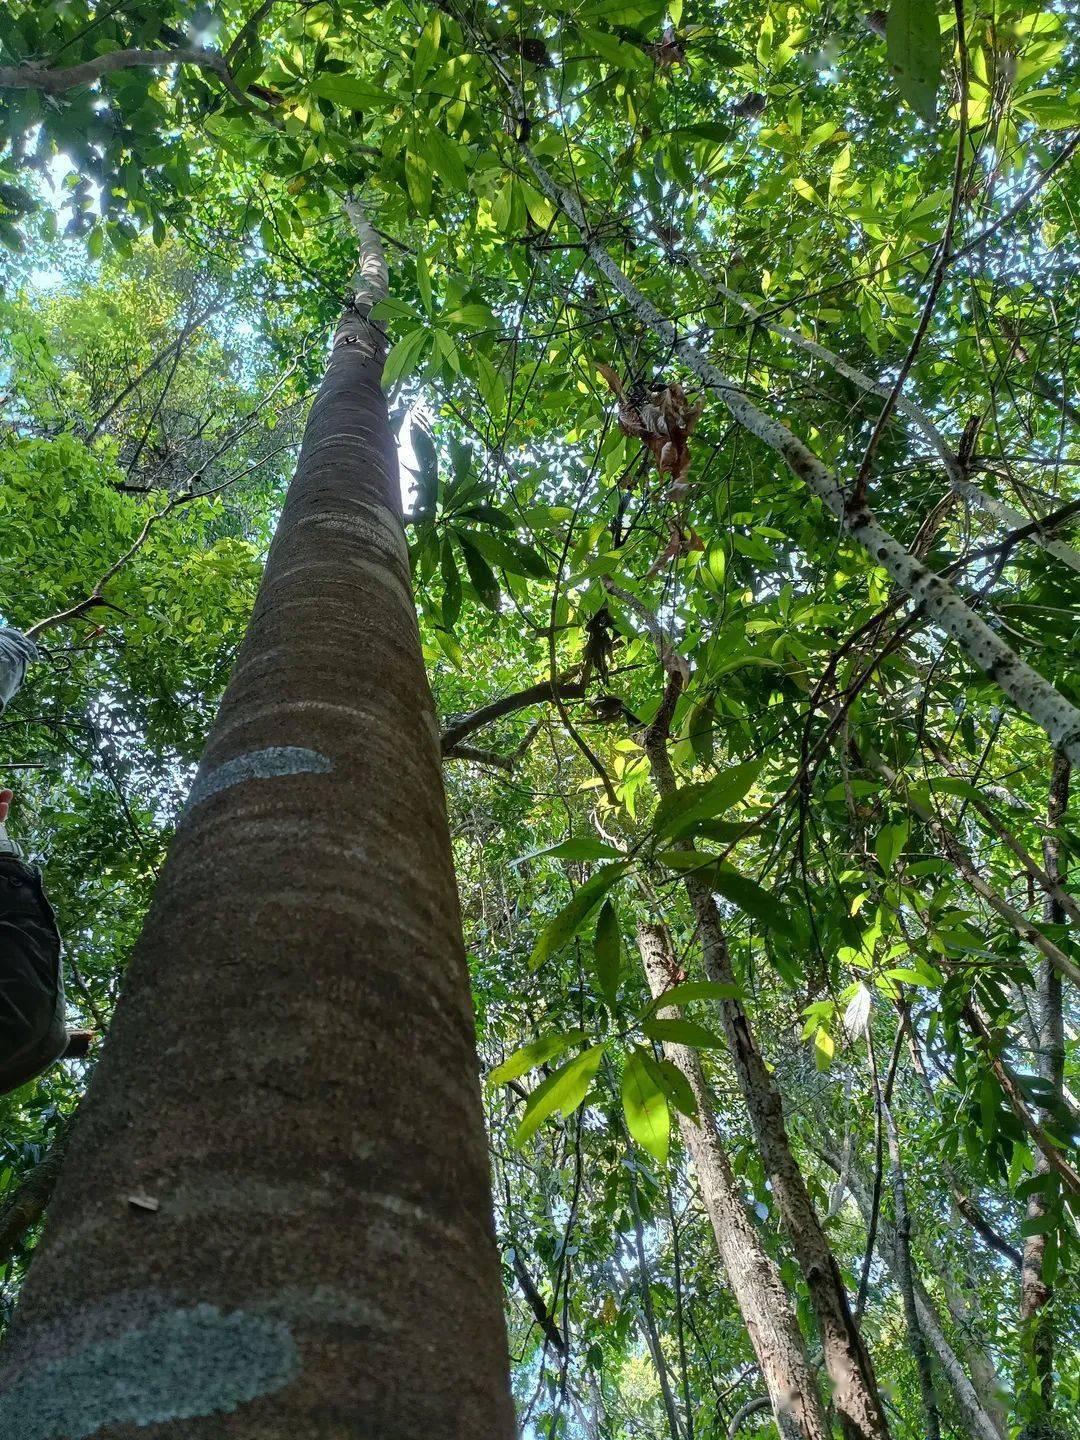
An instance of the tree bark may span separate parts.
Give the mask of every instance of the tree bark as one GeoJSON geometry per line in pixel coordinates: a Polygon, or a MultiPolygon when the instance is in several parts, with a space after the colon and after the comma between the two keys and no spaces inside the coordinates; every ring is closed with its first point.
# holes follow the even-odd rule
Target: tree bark
{"type": "Polygon", "coordinates": [[[630,1202],[633,1218],[634,1237],[642,1305],[641,1328],[654,1363],[668,1424],[671,1440],[682,1440],[682,1426],[672,1388],[666,1359],[664,1355],[652,1300],[649,1270],[645,1249],[644,1229],[638,1196],[636,1176],[633,1170],[628,1168],[630,1202]]]}
{"type": "MultiPolygon", "coordinates": [[[[1025,1235],[1021,1276],[1020,1313],[1022,1332],[1021,1355],[1026,1371],[1021,1388],[1033,1410],[1021,1434],[1031,1440],[1052,1433],[1054,1340],[1053,1320],[1049,1308],[1054,1286],[1045,1278],[1047,1237],[1045,1232],[1025,1235]]],[[[1044,959],[1039,966],[1037,984],[1038,1073],[1050,1089],[1049,1103],[1043,1108],[1047,1123],[1054,1128],[1063,1105],[1064,1067],[1065,1055],[1061,975],[1044,959]]],[[[1048,832],[1044,841],[1044,867],[1056,884],[1062,879],[1062,845],[1055,831],[1063,825],[1068,804],[1071,766],[1061,752],[1054,752],[1047,810],[1048,832]]],[[[1026,1218],[1029,1224],[1043,1222],[1053,1209],[1045,1191],[1033,1191],[1028,1201],[1026,1218]]],[[[1065,914],[1053,896],[1046,896],[1043,915],[1048,924],[1061,923],[1065,914]]],[[[1042,1149],[1035,1149],[1035,1175],[1049,1178],[1051,1165],[1042,1149]]]]}
{"type": "MultiPolygon", "coordinates": [[[[915,1299],[914,1281],[915,1277],[911,1246],[911,1223],[899,1135],[892,1109],[892,1100],[881,1085],[875,1062],[874,1069],[875,1087],[885,1124],[890,1165],[890,1183],[894,1209],[896,1259],[898,1263],[897,1278],[903,1304],[909,1344],[916,1365],[927,1440],[941,1440],[941,1426],[930,1358],[915,1299]]],[[[868,1043],[872,1046],[873,1040],[868,1027],[868,1043]]]]}
{"type": "Polygon", "coordinates": [[[965,1264],[960,1264],[961,1280],[956,1279],[944,1266],[934,1264],[933,1269],[939,1282],[975,1394],[991,1423],[1002,1437],[1008,1435],[1008,1420],[1004,1391],[985,1340],[978,1330],[982,1309],[976,1286],[965,1264]]]}
{"type": "Polygon", "coordinates": [[[146,1432],[165,1440],[411,1440],[428,1435],[508,1440],[515,1434],[469,991],[440,770],[439,737],[422,661],[403,528],[395,446],[382,391],[383,337],[366,317],[386,267],[363,217],[360,292],[340,323],[250,623],[151,908],[0,1366],[0,1435],[36,1440],[79,1434],[109,1440],[146,1432]]]}
{"type": "MultiPolygon", "coordinates": [[[[821,1404],[816,1378],[807,1358],[803,1336],[776,1266],[766,1253],[744,1207],[739,1188],[720,1138],[699,1058],[694,1050],[666,1041],[664,1055],[684,1073],[694,1095],[698,1113],[696,1119],[679,1114],[680,1133],[691,1156],[724,1268],[755,1352],[782,1440],[826,1440],[830,1432],[821,1404]]],[[[638,930],[638,946],[652,995],[659,996],[670,986],[673,961],[668,931],[661,925],[641,925],[638,930]]],[[[666,1006],[661,1015],[678,1017],[678,1009],[666,1006]]]]}

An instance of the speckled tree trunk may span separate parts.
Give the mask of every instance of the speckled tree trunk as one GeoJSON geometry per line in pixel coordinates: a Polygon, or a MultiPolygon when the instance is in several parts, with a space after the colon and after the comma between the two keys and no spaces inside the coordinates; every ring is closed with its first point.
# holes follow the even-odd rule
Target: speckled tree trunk
{"type": "MultiPolygon", "coordinates": [[[[1020,1314],[1022,1325],[1022,1355],[1025,1371],[1019,1388],[1026,1411],[1021,1430],[1022,1440],[1039,1440],[1053,1435],[1054,1349],[1054,1324],[1050,1306],[1054,1288],[1047,1276],[1047,1234],[1041,1228],[1053,1207],[1046,1191],[1038,1188],[1029,1195],[1026,1219],[1035,1232],[1025,1235],[1021,1279],[1020,1314]]],[[[1063,1099],[1065,1052],[1062,979],[1045,958],[1039,963],[1037,996],[1038,1072],[1048,1088],[1043,1123],[1052,1130],[1058,1126],[1063,1099]]],[[[1066,820],[1072,767],[1065,756],[1056,751],[1053,758],[1044,846],[1044,868],[1055,883],[1062,882],[1064,849],[1058,832],[1066,820]]],[[[1062,924],[1064,912],[1052,895],[1046,896],[1043,916],[1048,925],[1062,924]]],[[[1035,1152],[1035,1174],[1045,1186],[1053,1183],[1049,1162],[1040,1149],[1035,1152]]]]}
{"type": "Polygon", "coordinates": [[[510,1440],[514,1430],[470,1000],[440,770],[439,739],[421,655],[404,537],[395,449],[381,387],[383,338],[365,317],[386,270],[363,214],[355,217],[365,247],[357,307],[343,316],[270,554],[256,607],[158,889],[0,1367],[1,1440],[152,1437],[156,1440],[415,1440],[419,1437],[510,1440]]]}
{"type": "MultiPolygon", "coordinates": [[[[695,1173],[725,1271],[756,1356],[779,1433],[785,1440],[828,1440],[830,1430],[821,1404],[816,1377],[810,1365],[795,1313],[776,1266],[763,1247],[746,1210],[720,1138],[697,1052],[677,1043],[664,1042],[664,1055],[684,1073],[697,1105],[697,1119],[679,1114],[680,1133],[693,1161],[695,1173]]],[[[668,932],[663,925],[641,925],[637,933],[638,946],[651,993],[658,997],[669,987],[675,966],[668,932]]],[[[666,1007],[659,1014],[678,1019],[678,1008],[666,1007]]]]}

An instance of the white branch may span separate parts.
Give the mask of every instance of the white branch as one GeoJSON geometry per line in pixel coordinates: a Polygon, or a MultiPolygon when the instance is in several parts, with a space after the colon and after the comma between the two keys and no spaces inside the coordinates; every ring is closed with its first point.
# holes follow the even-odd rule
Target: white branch
{"type": "Polygon", "coordinates": [[[358,265],[352,283],[355,298],[354,305],[373,306],[387,296],[389,284],[388,267],[380,237],[368,219],[363,206],[357,197],[349,196],[344,200],[344,207],[356,231],[360,244],[358,265]]]}
{"type": "MultiPolygon", "coordinates": [[[[891,387],[877,381],[824,346],[794,329],[767,318],[748,300],[713,277],[693,257],[687,257],[691,267],[702,280],[739,308],[755,323],[819,359],[863,391],[885,398],[891,394],[891,387]]],[[[965,477],[964,470],[939,429],[920,405],[902,394],[896,398],[896,409],[909,418],[923,434],[940,457],[956,493],[1013,529],[1028,527],[1031,518],[985,492],[965,477]]],[[[1039,530],[1034,530],[1030,538],[1048,553],[1074,570],[1080,572],[1080,554],[1072,546],[1039,530]]]]}
{"type": "Polygon", "coordinates": [[[652,329],[705,385],[716,391],[728,411],[741,426],[780,456],[837,520],[843,531],[859,542],[899,587],[922,607],[929,618],[954,639],[969,659],[993,679],[1015,704],[1045,730],[1054,745],[1080,766],[1080,711],[1008,646],[944,579],[911,555],[865,506],[850,511],[840,484],[834,474],[787,426],[764,413],[642,294],[590,233],[584,213],[575,197],[553,179],[528,146],[522,143],[521,151],[543,193],[578,227],[592,261],[629,304],[641,321],[652,329]]]}

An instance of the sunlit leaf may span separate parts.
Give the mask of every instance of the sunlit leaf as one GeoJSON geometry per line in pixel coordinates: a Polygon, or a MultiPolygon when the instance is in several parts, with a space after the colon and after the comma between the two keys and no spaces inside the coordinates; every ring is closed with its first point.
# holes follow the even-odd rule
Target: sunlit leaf
{"type": "Polygon", "coordinates": [[[622,1079],[622,1099],[627,1125],[632,1137],[661,1164],[666,1164],[670,1138],[670,1115],[666,1093],[654,1074],[649,1060],[640,1048],[636,1048],[625,1063],[622,1079]]]}
{"type": "Polygon", "coordinates": [[[532,1092],[514,1136],[515,1144],[520,1146],[526,1143],[546,1119],[558,1111],[566,1118],[583,1102],[598,1068],[604,1051],[604,1046],[600,1044],[591,1047],[561,1067],[532,1092]]]}

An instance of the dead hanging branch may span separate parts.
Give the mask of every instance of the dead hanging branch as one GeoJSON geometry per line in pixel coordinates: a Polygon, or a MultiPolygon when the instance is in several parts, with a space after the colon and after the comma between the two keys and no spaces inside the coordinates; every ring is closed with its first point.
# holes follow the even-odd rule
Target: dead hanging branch
{"type": "Polygon", "coordinates": [[[678,492],[686,489],[685,477],[692,462],[688,441],[704,409],[702,402],[691,404],[682,385],[674,380],[662,386],[628,392],[615,371],[604,363],[597,363],[597,368],[619,401],[618,419],[621,432],[628,437],[640,438],[651,453],[659,475],[671,475],[673,491],[678,492]]]}

